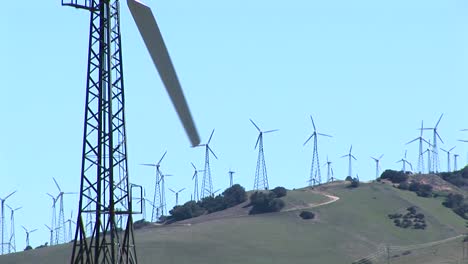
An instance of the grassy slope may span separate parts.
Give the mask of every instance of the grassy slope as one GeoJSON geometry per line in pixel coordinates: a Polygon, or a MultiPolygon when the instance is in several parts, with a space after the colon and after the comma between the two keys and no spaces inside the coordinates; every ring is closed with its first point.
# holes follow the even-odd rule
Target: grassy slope
{"type": "MultiPolygon", "coordinates": [[[[215,220],[188,226],[173,226],[136,231],[138,246],[137,252],[141,263],[200,263],[209,264],[214,263],[328,263],[348,263],[375,251],[380,244],[405,245],[430,242],[455,235],[464,231],[464,221],[442,206],[439,200],[418,197],[412,193],[398,190],[390,186],[376,183],[363,185],[357,189],[350,189],[339,186],[330,187],[327,191],[342,198],[334,203],[312,209],[317,215],[317,221],[303,220],[298,217],[299,211],[295,211],[215,220]],[[412,205],[418,206],[427,217],[428,227],[425,231],[398,228],[387,218],[387,214],[401,211],[412,205]]],[[[9,255],[0,257],[0,263],[63,263],[70,251],[62,246],[20,254],[9,255]]],[[[295,201],[301,204],[318,203],[327,199],[314,194],[309,195],[303,191],[290,192],[286,202],[290,205],[295,201]]]]}

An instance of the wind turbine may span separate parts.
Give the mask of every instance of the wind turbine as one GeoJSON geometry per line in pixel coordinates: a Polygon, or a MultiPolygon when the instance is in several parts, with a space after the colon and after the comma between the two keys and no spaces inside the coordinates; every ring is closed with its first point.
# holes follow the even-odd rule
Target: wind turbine
{"type": "Polygon", "coordinates": [[[331,166],[332,162],[328,160],[328,155],[327,158],[327,162],[323,165],[326,166],[327,166],[327,183],[334,180],[333,175],[333,168],[331,166]]]}
{"type": "Polygon", "coordinates": [[[203,170],[197,170],[197,169],[193,163],[191,163],[191,164],[194,169],[194,173],[192,177],[192,180],[194,180],[194,187],[193,198],[195,201],[199,201],[200,197],[199,194],[199,190],[198,181],[199,183],[198,176],[198,172],[203,172],[203,170]]]}
{"type": "Polygon", "coordinates": [[[71,211],[71,214],[69,219],[65,221],[67,222],[65,223],[68,223],[68,237],[67,241],[72,241],[73,237],[72,232],[72,224],[73,224],[77,225],[75,224],[77,223],[72,220],[73,218],[73,211],[71,211]]]}
{"type": "Polygon", "coordinates": [[[205,147],[205,165],[204,172],[201,189],[202,189],[201,198],[211,196],[213,189],[212,177],[211,176],[210,161],[209,156],[210,158],[210,153],[217,159],[218,159],[216,155],[210,147],[209,145],[210,143],[215,130],[213,129],[211,134],[208,140],[205,144],[198,145],[198,147],[205,147]]]}
{"type": "MultiPolygon", "coordinates": [[[[165,194],[165,177],[169,177],[174,175],[168,174],[162,174],[160,175],[161,193],[161,199],[159,204],[160,212],[161,216],[166,215],[167,215],[166,197],[165,194]]],[[[156,222],[160,219],[159,218],[154,221],[155,222],[156,222]]],[[[156,210],[156,215],[158,215],[157,211],[156,210]]],[[[153,204],[156,205],[156,203],[153,204]]],[[[153,209],[154,211],[154,206],[153,209]]]]}
{"type": "Polygon", "coordinates": [[[376,163],[376,179],[378,179],[380,175],[379,171],[380,169],[380,162],[381,158],[385,155],[383,153],[379,158],[371,157],[376,163]]]}
{"type": "MultiPolygon", "coordinates": [[[[162,213],[160,213],[161,208],[159,207],[161,206],[153,204],[151,200],[147,199],[144,200],[149,203],[151,205],[152,209],[157,211],[157,214],[161,214],[162,216],[162,213]]],[[[156,219],[156,222],[160,220],[158,219],[156,219]]]]}
{"type": "Polygon", "coordinates": [[[313,128],[313,132],[303,145],[305,146],[313,137],[314,146],[313,144],[313,154],[312,158],[310,176],[310,180],[315,174],[319,177],[318,178],[317,180],[320,185],[322,183],[320,170],[320,166],[318,150],[318,145],[317,140],[318,136],[320,136],[333,137],[330,135],[319,133],[318,133],[312,116],[310,116],[312,122],[313,128]]]}
{"type": "Polygon", "coordinates": [[[433,151],[432,158],[433,159],[432,166],[433,166],[434,172],[438,173],[439,171],[439,159],[438,154],[437,139],[439,139],[443,144],[443,141],[437,131],[438,126],[443,116],[443,114],[442,113],[436,124],[433,128],[422,128],[425,130],[433,130],[433,143],[432,148],[433,146],[432,153],[433,151]]]}
{"type": "Polygon", "coordinates": [[[264,156],[263,139],[263,134],[274,132],[279,130],[278,129],[263,131],[256,125],[252,119],[250,119],[251,123],[255,126],[259,133],[254,149],[259,148],[257,163],[253,190],[268,190],[269,186],[266,165],[264,156]]]}
{"type": "Polygon", "coordinates": [[[348,176],[352,178],[352,159],[357,160],[352,154],[352,144],[350,147],[349,153],[345,155],[344,155],[340,158],[348,157],[348,176]]]}
{"type": "Polygon", "coordinates": [[[451,172],[450,158],[450,154],[451,152],[456,146],[452,147],[451,149],[447,150],[446,150],[442,148],[440,149],[443,151],[447,153],[447,172],[451,172]]]}
{"type": "Polygon", "coordinates": [[[175,204],[177,207],[178,203],[179,193],[183,191],[184,190],[186,189],[184,188],[180,189],[179,191],[175,191],[170,188],[168,189],[175,194],[176,201],[175,204]]]}
{"type": "Polygon", "coordinates": [[[59,191],[59,193],[56,198],[56,201],[59,201],[59,211],[58,220],[56,228],[56,244],[65,243],[65,228],[66,228],[65,224],[64,207],[64,203],[63,201],[64,195],[72,194],[76,194],[72,192],[63,192],[54,177],[53,176],[53,180],[55,184],[59,191]]]}
{"type": "Polygon", "coordinates": [[[406,173],[406,164],[410,165],[411,171],[413,170],[412,165],[408,160],[407,162],[407,152],[405,149],[405,154],[403,158],[402,159],[397,161],[397,163],[403,162],[402,163],[402,169],[403,173],[406,173]]]}
{"type": "MultiPolygon", "coordinates": [[[[140,165],[154,167],[156,168],[155,175],[155,184],[154,193],[153,204],[157,204],[159,203],[161,207],[163,203],[162,204],[163,198],[162,199],[161,181],[162,177],[163,177],[160,169],[160,165],[162,161],[167,153],[167,151],[166,150],[160,159],[156,164],[142,164],[140,165]]],[[[158,210],[155,210],[154,207],[152,211],[151,222],[157,222],[157,221],[161,216],[163,212],[158,210]]]]}
{"type": "Polygon", "coordinates": [[[233,185],[233,176],[235,172],[236,171],[229,170],[228,174],[229,172],[230,186],[231,188],[233,185]]]}
{"type": "MultiPolygon", "coordinates": [[[[62,0],[62,5],[83,9],[90,12],[90,23],[88,61],[86,87],[86,102],[80,193],[77,223],[71,260],[72,263],[84,262],[123,263],[137,263],[132,215],[132,198],[130,194],[127,160],[123,72],[119,0],[96,0],[92,1],[62,0]],[[96,220],[92,223],[92,234],[87,234],[87,229],[84,223],[84,214],[92,214],[96,220]],[[123,217],[126,222],[123,232],[119,231],[116,221],[116,217],[123,217]],[[87,192],[91,189],[91,198],[88,203],[87,192]],[[118,178],[123,179],[119,186],[115,186],[118,178]]],[[[186,132],[190,139],[192,146],[198,145],[200,140],[172,62],[153,14],[150,8],[137,0],[127,0],[127,4],[153,61],[186,132]]]]}
{"type": "MultiPolygon", "coordinates": [[[[51,224],[50,229],[54,231],[54,232],[58,232],[56,225],[56,206],[57,198],[52,195],[49,193],[46,194],[51,197],[52,201],[52,209],[51,224]]],[[[50,244],[51,246],[54,245],[52,242],[50,244]]]]}
{"type": "Polygon", "coordinates": [[[30,246],[30,234],[38,230],[36,229],[34,229],[30,231],[23,226],[21,227],[25,230],[26,234],[26,247],[30,246]]]}
{"type": "Polygon", "coordinates": [[[457,171],[458,170],[457,165],[457,159],[459,156],[459,154],[454,154],[454,171],[457,171]]]}
{"type": "Polygon", "coordinates": [[[430,143],[422,137],[423,135],[424,128],[423,125],[423,121],[421,122],[420,135],[420,136],[412,140],[405,144],[407,145],[413,142],[418,141],[419,143],[418,162],[418,170],[420,174],[424,171],[424,163],[423,146],[423,142],[425,142],[429,144],[430,146],[430,143]]]}
{"type": "Polygon", "coordinates": [[[8,205],[6,205],[10,210],[11,211],[10,220],[10,232],[11,232],[9,240],[9,249],[8,253],[15,252],[16,252],[16,248],[15,221],[14,213],[18,210],[22,208],[22,207],[13,208],[8,205]]]}
{"type": "Polygon", "coordinates": [[[15,193],[16,193],[16,190],[15,190],[4,198],[0,198],[1,210],[1,253],[2,255],[6,253],[5,247],[6,243],[5,242],[7,233],[5,229],[5,201],[15,193]]]}
{"type": "Polygon", "coordinates": [[[421,154],[425,155],[423,154],[427,153],[427,159],[428,161],[427,172],[430,173],[432,172],[431,167],[431,153],[432,151],[430,141],[429,140],[428,145],[427,149],[421,154]]]}

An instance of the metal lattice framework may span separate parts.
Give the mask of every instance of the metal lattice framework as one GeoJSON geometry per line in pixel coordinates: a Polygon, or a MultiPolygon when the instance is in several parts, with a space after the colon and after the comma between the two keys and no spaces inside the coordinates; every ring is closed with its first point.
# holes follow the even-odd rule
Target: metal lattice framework
{"type": "MultiPolygon", "coordinates": [[[[321,184],[322,182],[320,168],[319,156],[318,151],[318,136],[322,136],[331,137],[331,136],[326,134],[318,133],[313,119],[312,116],[310,116],[314,131],[313,132],[303,145],[305,146],[312,138],[313,140],[313,152],[311,166],[309,181],[309,186],[311,186],[315,184],[316,183],[321,184]]],[[[328,178],[327,181],[329,180],[328,178]]]]}
{"type": "Polygon", "coordinates": [[[433,132],[432,154],[432,172],[438,173],[440,168],[440,164],[438,152],[438,145],[437,147],[438,140],[436,139],[439,139],[441,143],[444,143],[437,130],[440,122],[443,116],[443,114],[442,113],[436,124],[433,128],[423,128],[421,129],[428,130],[432,130],[433,132]]]}
{"type": "Polygon", "coordinates": [[[84,9],[90,12],[90,30],[86,92],[86,103],[79,207],[71,263],[137,263],[134,241],[131,199],[131,194],[128,177],[124,106],[124,90],[120,25],[119,0],[108,1],[102,0],[79,1],[74,0],[61,4],[84,9]],[[86,222],[88,214],[95,220],[91,222],[86,222]],[[120,227],[124,231],[117,231],[120,227]],[[123,226],[118,226],[119,221],[123,226]]]}
{"type": "Polygon", "coordinates": [[[255,127],[258,130],[259,134],[256,141],[255,150],[258,146],[258,153],[256,169],[253,190],[267,190],[269,189],[269,185],[267,172],[265,160],[264,156],[263,139],[263,134],[274,132],[279,130],[277,129],[265,131],[262,131],[252,119],[250,119],[251,122],[255,127]]]}
{"type": "Polygon", "coordinates": [[[209,144],[210,143],[215,130],[213,128],[213,130],[206,144],[202,144],[198,146],[201,147],[205,147],[205,164],[203,177],[202,181],[200,198],[208,197],[213,195],[213,185],[211,173],[210,160],[210,153],[217,159],[218,159],[216,155],[210,147],[209,144]]]}
{"type": "Polygon", "coordinates": [[[152,208],[151,221],[153,222],[157,222],[164,213],[165,198],[164,191],[164,185],[163,180],[164,182],[164,176],[161,171],[160,169],[160,165],[162,161],[167,153],[167,150],[162,156],[158,162],[159,163],[153,164],[141,164],[141,165],[154,167],[156,168],[155,173],[155,181],[154,194],[152,204],[156,205],[160,205],[158,206],[153,206],[152,208]],[[163,186],[160,185],[162,184],[163,186]]]}

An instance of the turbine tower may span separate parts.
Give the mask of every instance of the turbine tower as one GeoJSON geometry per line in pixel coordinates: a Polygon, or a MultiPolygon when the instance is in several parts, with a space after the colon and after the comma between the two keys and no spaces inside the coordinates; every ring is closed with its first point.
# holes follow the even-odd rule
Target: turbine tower
{"type": "Polygon", "coordinates": [[[431,161],[431,153],[432,151],[431,146],[432,146],[429,140],[428,144],[428,148],[427,146],[426,150],[421,154],[425,155],[423,154],[427,153],[427,172],[428,174],[432,172],[431,161]]]}
{"type": "Polygon", "coordinates": [[[264,155],[263,140],[263,134],[274,132],[279,130],[277,129],[273,130],[269,130],[264,132],[256,125],[252,119],[250,119],[251,123],[255,126],[259,133],[254,150],[258,145],[258,150],[259,148],[256,170],[253,190],[268,190],[269,186],[267,172],[264,155]]]}
{"type": "Polygon", "coordinates": [[[352,154],[352,144],[350,147],[349,153],[345,155],[344,155],[340,158],[348,157],[348,176],[352,178],[352,159],[357,160],[352,154]]]}
{"type": "Polygon", "coordinates": [[[7,253],[7,246],[6,248],[7,243],[6,242],[7,240],[6,235],[7,237],[7,232],[5,228],[6,225],[5,220],[5,201],[15,193],[17,192],[15,191],[13,191],[13,192],[9,194],[4,198],[0,198],[1,212],[1,236],[1,255],[7,253]]]}
{"type": "Polygon", "coordinates": [[[432,155],[432,162],[433,172],[438,173],[439,171],[439,166],[440,166],[438,153],[437,140],[438,138],[443,144],[443,141],[437,131],[438,126],[443,116],[443,114],[442,113],[436,124],[433,128],[422,128],[425,130],[433,130],[433,136],[432,155]]]}
{"type": "Polygon", "coordinates": [[[318,133],[313,119],[312,116],[310,116],[312,123],[314,131],[313,132],[303,145],[305,146],[313,137],[314,146],[313,144],[313,152],[311,166],[310,176],[309,178],[312,183],[312,177],[316,177],[314,176],[317,175],[316,181],[320,184],[322,183],[320,170],[320,166],[318,150],[317,138],[320,136],[333,137],[331,136],[326,134],[318,133]]]}
{"type": "Polygon", "coordinates": [[[230,185],[228,186],[232,187],[233,185],[233,176],[235,172],[231,170],[229,170],[228,174],[229,172],[230,185]]]}
{"type": "Polygon", "coordinates": [[[380,168],[380,162],[381,158],[385,155],[382,154],[379,158],[371,157],[376,163],[376,178],[374,179],[378,179],[380,176],[380,172],[379,174],[380,168]]]}
{"type": "Polygon", "coordinates": [[[178,204],[179,193],[183,191],[184,190],[186,189],[184,188],[180,189],[179,191],[175,191],[170,188],[168,189],[175,194],[175,206],[179,205],[178,204]]]}
{"type": "MultiPolygon", "coordinates": [[[[133,230],[131,187],[127,167],[127,145],[125,124],[124,89],[120,23],[120,0],[62,0],[62,5],[82,9],[90,12],[90,23],[85,114],[81,174],[80,195],[71,263],[138,263],[137,258],[133,230]],[[87,232],[86,214],[94,218],[89,228],[93,233],[87,232]],[[117,216],[123,221],[122,232],[117,225],[117,216]]],[[[136,0],[127,0],[127,4],[165,87],[180,118],[193,146],[200,144],[198,134],[169,55],[151,9],[136,0]]]]}
{"type": "Polygon", "coordinates": [[[397,163],[403,162],[402,163],[402,169],[403,173],[406,173],[406,165],[407,163],[410,167],[412,172],[412,169],[413,171],[412,165],[407,159],[407,152],[405,149],[405,152],[404,157],[400,160],[397,161],[397,163]]]}
{"type": "MultiPolygon", "coordinates": [[[[56,206],[57,198],[52,195],[48,193],[46,194],[51,197],[52,201],[52,210],[51,223],[50,230],[52,230],[52,232],[58,232],[57,228],[56,227],[56,206]]],[[[50,245],[54,245],[53,241],[56,241],[53,239],[54,237],[52,233],[52,237],[50,245]]]]}
{"type": "Polygon", "coordinates": [[[200,198],[208,197],[212,195],[213,190],[213,186],[211,174],[210,163],[210,153],[217,159],[218,159],[216,155],[210,147],[209,145],[210,143],[215,130],[213,129],[211,134],[206,144],[197,145],[200,147],[205,147],[205,165],[204,172],[201,189],[201,196],[200,198]]]}
{"type": "Polygon", "coordinates": [[[26,247],[30,246],[30,234],[38,230],[36,229],[34,229],[30,231],[23,226],[21,227],[25,230],[26,236],[26,247]]]}
{"type": "Polygon", "coordinates": [[[46,227],[49,231],[50,232],[49,245],[53,245],[53,235],[55,230],[47,225],[45,225],[46,227]]]}
{"type": "Polygon", "coordinates": [[[10,221],[10,230],[9,247],[8,253],[16,252],[16,244],[15,219],[14,215],[15,211],[17,211],[23,207],[21,207],[13,208],[8,205],[6,206],[11,210],[10,221]]]}
{"type": "MultiPolygon", "coordinates": [[[[160,182],[161,186],[161,199],[159,204],[159,208],[161,215],[167,215],[167,208],[165,192],[165,177],[173,176],[172,175],[168,174],[161,174],[160,182]]],[[[157,221],[159,218],[154,221],[157,222],[157,221]]],[[[154,205],[157,205],[155,202],[154,205]]],[[[154,206],[153,209],[154,211],[154,206]]]]}
{"type": "MultiPolygon", "coordinates": [[[[160,168],[160,165],[162,161],[167,153],[167,151],[164,152],[164,153],[158,162],[159,163],[153,164],[142,164],[140,165],[154,167],[156,168],[155,173],[155,186],[154,191],[153,204],[158,204],[162,205],[161,181],[162,175],[160,168]]],[[[159,208],[155,208],[153,207],[151,218],[151,222],[157,222],[158,219],[162,216],[162,212],[159,208]]]]}
{"type": "Polygon", "coordinates": [[[63,199],[64,195],[69,194],[76,194],[72,192],[63,192],[54,177],[53,180],[59,191],[59,193],[56,198],[56,201],[60,202],[59,203],[59,212],[58,219],[56,225],[56,244],[66,243],[65,232],[66,227],[65,223],[64,208],[64,204],[63,199]]]}
{"type": "Polygon", "coordinates": [[[405,144],[407,145],[413,142],[418,141],[419,143],[418,162],[418,172],[421,174],[424,170],[424,163],[423,146],[423,142],[425,142],[429,144],[430,146],[430,143],[422,137],[423,135],[424,128],[423,125],[423,121],[421,122],[420,135],[420,136],[412,140],[405,144]]]}
{"type": "Polygon", "coordinates": [[[451,152],[456,146],[452,147],[451,149],[447,150],[441,148],[441,150],[447,153],[447,172],[451,172],[450,156],[451,152]]]}
{"type": "Polygon", "coordinates": [[[333,175],[333,168],[331,166],[332,162],[328,160],[328,155],[327,158],[327,162],[323,165],[326,166],[327,166],[327,183],[334,180],[333,175]]]}
{"type": "Polygon", "coordinates": [[[457,159],[459,156],[459,154],[454,154],[454,171],[457,171],[458,170],[457,163],[457,159]]]}
{"type": "Polygon", "coordinates": [[[194,185],[193,198],[195,201],[199,201],[200,197],[199,194],[199,190],[198,181],[199,183],[198,176],[198,172],[202,172],[201,170],[197,170],[197,169],[193,163],[191,163],[191,164],[194,169],[194,173],[192,177],[192,180],[194,180],[194,185]]]}

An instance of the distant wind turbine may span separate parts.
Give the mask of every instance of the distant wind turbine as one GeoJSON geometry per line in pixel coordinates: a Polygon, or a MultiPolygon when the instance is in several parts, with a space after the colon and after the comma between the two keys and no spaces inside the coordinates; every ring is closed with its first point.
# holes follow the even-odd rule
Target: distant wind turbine
{"type": "Polygon", "coordinates": [[[349,153],[345,155],[344,155],[340,158],[348,157],[348,176],[352,178],[352,159],[357,160],[353,154],[352,156],[352,144],[350,147],[349,153]]]}

